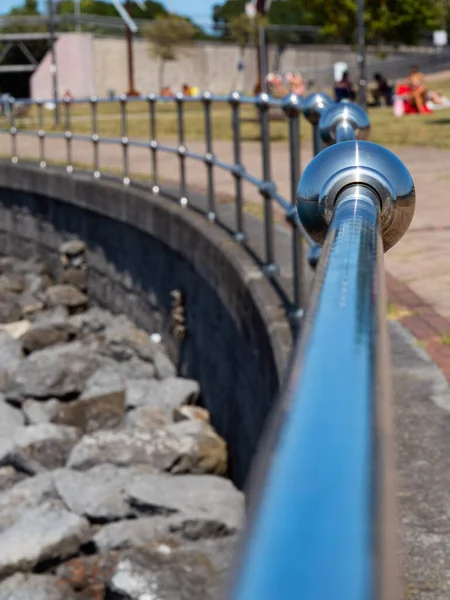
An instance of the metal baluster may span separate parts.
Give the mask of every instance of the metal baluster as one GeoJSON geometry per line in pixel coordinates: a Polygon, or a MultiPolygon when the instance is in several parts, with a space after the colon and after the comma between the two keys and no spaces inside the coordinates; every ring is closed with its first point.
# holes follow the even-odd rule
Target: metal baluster
{"type": "Polygon", "coordinates": [[[11,138],[11,151],[12,155],[11,160],[13,164],[17,164],[18,160],[17,143],[17,129],[15,119],[15,100],[10,98],[9,103],[10,130],[11,138]]]}
{"type": "Polygon", "coordinates": [[[306,303],[306,284],[304,274],[304,241],[296,222],[296,210],[297,188],[300,175],[300,122],[299,115],[301,111],[301,101],[298,95],[292,94],[283,101],[283,109],[288,118],[290,161],[291,208],[288,212],[287,217],[292,227],[292,258],[293,280],[293,308],[290,315],[291,320],[295,327],[298,324],[303,314],[306,303]]]}
{"type": "Polygon", "coordinates": [[[152,175],[152,190],[155,194],[159,193],[160,189],[158,182],[157,159],[157,153],[158,145],[157,140],[156,117],[156,111],[155,107],[156,101],[156,95],[152,93],[148,95],[149,114],[150,126],[150,143],[151,153],[152,175]]]}
{"type": "Polygon", "coordinates": [[[325,109],[333,104],[333,100],[326,94],[322,93],[313,93],[306,97],[303,102],[302,107],[303,113],[306,119],[311,123],[313,131],[312,133],[313,145],[313,155],[316,156],[325,146],[320,136],[319,121],[325,109]]]}
{"type": "Polygon", "coordinates": [[[67,155],[67,159],[66,170],[69,174],[73,172],[73,165],[72,142],[71,119],[71,102],[70,98],[66,97],[64,98],[65,106],[65,132],[67,155]]]}
{"type": "Polygon", "coordinates": [[[183,206],[187,206],[188,200],[186,193],[186,179],[185,154],[186,150],[184,138],[184,127],[183,94],[179,92],[176,94],[178,129],[178,150],[180,165],[180,185],[179,194],[180,198],[179,203],[183,206]]]}
{"type": "Polygon", "coordinates": [[[274,260],[274,222],[273,215],[272,194],[274,190],[274,184],[271,180],[270,155],[270,136],[269,113],[269,97],[266,93],[262,93],[258,97],[256,102],[259,112],[261,135],[262,165],[263,181],[259,189],[264,201],[264,225],[265,247],[265,261],[264,272],[268,275],[272,275],[278,270],[274,260]]]}
{"type": "Polygon", "coordinates": [[[204,158],[207,169],[207,197],[208,209],[207,218],[211,221],[215,221],[216,217],[216,213],[214,191],[214,181],[213,177],[214,159],[212,143],[211,107],[211,93],[206,91],[203,95],[203,99],[205,123],[205,158],[204,158]]]}
{"type": "Polygon", "coordinates": [[[91,113],[91,122],[93,149],[93,174],[95,178],[100,178],[99,157],[99,145],[98,122],[98,116],[97,112],[98,106],[98,100],[97,96],[93,95],[90,99],[91,113]]]}
{"type": "Polygon", "coordinates": [[[127,112],[127,96],[123,94],[120,96],[121,114],[121,133],[122,153],[122,157],[123,161],[122,168],[123,181],[124,185],[130,185],[129,170],[129,165],[128,146],[129,142],[128,135],[127,112]]]}
{"type": "Polygon", "coordinates": [[[241,162],[241,147],[240,124],[240,94],[234,91],[229,98],[232,109],[232,124],[233,140],[234,170],[233,174],[235,178],[235,199],[236,221],[236,227],[235,240],[242,243],[246,238],[244,220],[242,185],[242,175],[244,168],[241,162]]]}
{"type": "Polygon", "coordinates": [[[47,165],[45,158],[45,134],[44,125],[43,106],[43,102],[42,98],[37,100],[38,116],[38,124],[39,130],[38,128],[39,148],[39,163],[41,168],[45,168],[47,165]]]}

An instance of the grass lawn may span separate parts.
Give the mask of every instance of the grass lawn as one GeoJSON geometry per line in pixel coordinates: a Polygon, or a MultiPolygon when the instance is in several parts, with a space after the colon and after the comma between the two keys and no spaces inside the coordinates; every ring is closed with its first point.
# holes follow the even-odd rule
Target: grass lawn
{"type": "MultiPolygon", "coordinates": [[[[413,115],[395,118],[391,108],[368,109],[372,125],[371,140],[389,147],[403,145],[430,146],[450,148],[450,109],[441,110],[429,115],[413,115]]],[[[147,102],[129,102],[127,108],[127,136],[136,139],[149,139],[149,108],[147,102]]],[[[98,104],[98,132],[101,137],[121,137],[121,119],[119,104],[98,104]]],[[[177,122],[176,107],[174,103],[157,104],[157,136],[160,140],[177,138],[177,122]]],[[[204,139],[204,115],[201,103],[194,102],[185,104],[185,140],[193,140],[204,139]]],[[[230,140],[232,135],[230,107],[225,103],[212,104],[212,119],[213,135],[215,139],[230,140]]],[[[91,134],[90,106],[76,105],[71,108],[71,127],[74,134],[91,134]]],[[[255,122],[249,122],[257,116],[257,110],[251,106],[241,106],[242,123],[241,134],[243,140],[259,140],[259,125],[255,122]]],[[[284,141],[288,139],[286,121],[272,121],[270,128],[272,141],[284,141]]],[[[38,129],[37,109],[33,108],[28,117],[16,120],[19,128],[38,129]]],[[[450,97],[450,79],[433,81],[430,87],[450,97]]],[[[302,119],[301,138],[306,141],[311,139],[311,128],[306,121],[302,119]]],[[[44,125],[46,129],[53,129],[53,115],[44,109],[44,125]]],[[[65,129],[65,107],[61,108],[61,129],[65,129]]]]}

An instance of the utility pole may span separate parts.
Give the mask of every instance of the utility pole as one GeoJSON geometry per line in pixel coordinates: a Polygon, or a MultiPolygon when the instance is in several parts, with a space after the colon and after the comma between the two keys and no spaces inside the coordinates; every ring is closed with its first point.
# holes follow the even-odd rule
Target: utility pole
{"type": "Polygon", "coordinates": [[[56,51],[55,44],[55,28],[54,11],[53,0],[48,0],[48,26],[50,41],[51,62],[50,73],[51,71],[52,84],[53,98],[55,106],[54,111],[55,127],[58,128],[60,121],[60,113],[58,101],[58,72],[56,51]]]}
{"type": "Polygon", "coordinates": [[[358,0],[357,11],[358,50],[357,55],[359,81],[358,90],[358,101],[360,106],[366,108],[367,103],[366,88],[367,84],[366,65],[365,32],[364,0],[358,0]]]}
{"type": "Polygon", "coordinates": [[[74,0],[74,12],[75,16],[76,28],[77,32],[81,32],[81,1],[79,0],[74,0]]]}
{"type": "MultiPolygon", "coordinates": [[[[139,96],[139,92],[135,89],[134,74],[134,60],[133,37],[133,33],[130,27],[125,23],[125,30],[127,49],[128,78],[128,87],[127,96],[139,96]]],[[[125,5],[125,9],[130,16],[131,8],[131,0],[126,0],[125,5]]]]}

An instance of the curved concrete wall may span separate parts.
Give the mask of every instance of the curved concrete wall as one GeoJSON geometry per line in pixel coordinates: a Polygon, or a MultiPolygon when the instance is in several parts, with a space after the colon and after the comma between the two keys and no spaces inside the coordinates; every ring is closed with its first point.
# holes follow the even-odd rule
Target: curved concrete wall
{"type": "Polygon", "coordinates": [[[183,374],[198,379],[202,387],[205,405],[211,412],[214,425],[229,443],[231,475],[238,485],[242,485],[266,417],[272,405],[285,370],[291,346],[291,335],[279,298],[249,256],[218,227],[209,223],[202,217],[166,199],[153,196],[146,191],[107,182],[98,182],[87,176],[71,176],[55,171],[46,171],[33,166],[15,165],[0,161],[0,253],[23,257],[35,253],[44,257],[55,271],[58,267],[58,248],[61,242],[72,237],[81,237],[89,247],[90,297],[114,311],[126,313],[147,331],[163,331],[171,353],[178,360],[183,374]],[[178,344],[169,334],[170,291],[180,289],[185,295],[187,338],[178,344]]]}

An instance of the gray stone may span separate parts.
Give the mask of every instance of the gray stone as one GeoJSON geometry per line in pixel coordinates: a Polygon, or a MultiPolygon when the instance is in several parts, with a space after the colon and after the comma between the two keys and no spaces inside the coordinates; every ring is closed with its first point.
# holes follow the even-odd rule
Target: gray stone
{"type": "Polygon", "coordinates": [[[146,514],[164,515],[177,513],[183,517],[183,521],[178,524],[178,528],[173,529],[189,539],[196,539],[204,537],[220,537],[233,534],[239,529],[242,523],[244,514],[244,495],[227,479],[210,475],[184,475],[176,477],[164,474],[148,474],[129,484],[126,489],[128,498],[132,506],[139,512],[146,514]]]}
{"type": "MultiPolygon", "coordinates": [[[[174,521],[174,517],[158,516],[152,516],[106,524],[94,535],[93,541],[98,551],[101,552],[134,547],[145,546],[152,542],[156,537],[169,534],[171,525],[174,521]]],[[[177,516],[177,523],[179,519],[177,516]]]]}
{"type": "Polygon", "coordinates": [[[23,358],[23,354],[21,341],[13,338],[8,332],[0,332],[0,390],[4,391],[8,386],[11,374],[18,368],[23,358]]]}
{"type": "Polygon", "coordinates": [[[215,569],[219,576],[221,584],[226,580],[231,566],[234,562],[239,539],[237,535],[231,535],[223,537],[204,538],[189,542],[183,541],[182,549],[189,550],[197,550],[208,556],[215,569]]]}
{"type": "Polygon", "coordinates": [[[51,278],[45,273],[43,274],[27,273],[25,274],[26,286],[27,292],[31,295],[39,295],[43,292],[50,286],[53,284],[51,278]]]}
{"type": "Polygon", "coordinates": [[[166,541],[158,542],[150,549],[132,549],[124,551],[112,577],[108,583],[108,600],[139,600],[155,598],[175,600],[211,600],[217,597],[218,577],[216,572],[208,558],[200,552],[180,550],[166,541]]]}
{"type": "Polygon", "coordinates": [[[146,431],[157,428],[160,428],[170,424],[171,422],[170,418],[166,411],[150,406],[144,406],[128,412],[126,416],[126,425],[130,427],[135,427],[146,431]]]}
{"type": "Polygon", "coordinates": [[[72,449],[80,438],[81,431],[75,428],[49,423],[42,423],[17,429],[8,444],[2,444],[0,455],[0,464],[21,467],[30,473],[39,472],[41,466],[45,469],[55,469],[64,465],[72,449]]]}
{"type": "Polygon", "coordinates": [[[77,597],[71,587],[54,576],[48,575],[39,575],[31,574],[17,573],[0,582],[0,600],[76,600],[77,597]]]}
{"type": "Polygon", "coordinates": [[[132,511],[125,497],[124,489],[128,483],[146,471],[140,470],[119,468],[110,464],[104,464],[94,467],[86,472],[78,472],[70,470],[62,470],[57,473],[54,478],[56,488],[63,501],[70,510],[95,522],[107,522],[126,518],[132,516],[132,511]]]}
{"type": "Polygon", "coordinates": [[[76,330],[76,327],[72,325],[72,319],[79,315],[69,318],[69,313],[66,307],[62,306],[55,306],[57,307],[50,308],[32,316],[31,319],[34,324],[44,326],[59,326],[63,325],[68,321],[76,330]]]}
{"type": "Polygon", "coordinates": [[[49,473],[44,473],[35,476],[27,478],[5,491],[0,492],[0,532],[6,529],[15,523],[26,511],[39,505],[48,500],[57,499],[56,489],[53,482],[53,474],[49,473]]]}
{"type": "Polygon", "coordinates": [[[54,500],[45,502],[39,506],[28,510],[21,514],[14,524],[0,533],[0,576],[3,577],[17,571],[30,570],[43,561],[56,558],[62,559],[77,552],[82,544],[90,538],[90,528],[87,520],[67,511],[61,502],[54,500]]]}
{"type": "Polygon", "coordinates": [[[31,319],[37,313],[43,310],[44,306],[43,302],[33,294],[27,291],[18,297],[18,303],[20,307],[22,316],[31,319]]]}
{"type": "Polygon", "coordinates": [[[121,466],[136,464],[145,464],[161,471],[167,471],[178,474],[187,473],[211,473],[223,475],[226,471],[227,465],[226,443],[203,421],[185,421],[150,431],[142,431],[138,429],[129,429],[114,431],[99,431],[91,435],[85,435],[72,450],[67,463],[67,467],[84,470],[103,462],[108,462],[121,466]]]}
{"type": "Polygon", "coordinates": [[[20,320],[22,316],[22,309],[18,301],[17,295],[11,292],[0,291],[0,323],[6,323],[20,320]]]}
{"type": "Polygon", "coordinates": [[[125,381],[123,376],[118,367],[117,363],[110,361],[112,362],[103,364],[87,379],[81,398],[87,398],[111,393],[112,392],[125,392],[125,381]]]}
{"type": "Polygon", "coordinates": [[[4,274],[0,275],[0,292],[10,292],[14,294],[20,294],[25,290],[26,286],[26,280],[23,274],[14,273],[4,274]]]}
{"type": "Polygon", "coordinates": [[[47,398],[70,399],[76,397],[81,393],[88,379],[97,367],[97,359],[93,353],[79,342],[73,342],[68,344],[51,347],[35,352],[22,361],[10,379],[6,395],[7,399],[20,405],[26,397],[45,399],[47,398]]]}
{"type": "Polygon", "coordinates": [[[153,364],[149,362],[143,360],[137,357],[132,357],[130,360],[118,363],[117,364],[119,369],[125,380],[130,379],[136,380],[137,379],[153,379],[155,376],[155,368],[153,364]]]}
{"type": "Polygon", "coordinates": [[[85,268],[76,268],[70,267],[62,270],[57,281],[62,284],[67,284],[72,286],[78,289],[82,292],[86,292],[88,285],[88,270],[85,268]]]}
{"type": "Polygon", "coordinates": [[[162,381],[150,380],[136,380],[132,379],[127,382],[126,389],[126,405],[129,410],[140,406],[151,406],[159,408],[171,414],[174,408],[182,404],[193,401],[198,397],[200,390],[198,382],[189,379],[175,378],[171,377],[162,381]]]}
{"type": "Polygon", "coordinates": [[[114,321],[114,317],[110,312],[98,307],[93,307],[82,313],[74,315],[70,318],[70,324],[82,335],[88,335],[99,332],[103,330],[114,321]]]}
{"type": "Polygon", "coordinates": [[[69,257],[77,256],[86,252],[86,245],[83,241],[76,239],[70,240],[62,243],[59,248],[59,253],[62,255],[66,255],[69,257]]]}
{"type": "Polygon", "coordinates": [[[159,379],[166,379],[170,377],[176,377],[177,373],[177,369],[169,357],[163,352],[159,352],[154,355],[153,361],[155,368],[156,377],[159,379]]]}
{"type": "Polygon", "coordinates": [[[57,344],[63,344],[69,342],[72,337],[69,327],[65,324],[58,326],[54,326],[36,325],[31,327],[21,338],[21,340],[24,352],[28,354],[57,344]]]}
{"type": "MultiPolygon", "coordinates": [[[[2,272],[11,272],[27,274],[30,273],[41,275],[45,274],[47,270],[45,263],[39,258],[35,256],[25,260],[12,259],[12,260],[8,269],[2,272]]],[[[8,260],[8,257],[5,259],[8,260]]]]}
{"type": "Polygon", "coordinates": [[[119,315],[113,321],[103,332],[103,352],[119,361],[129,360],[135,356],[147,361],[153,361],[154,356],[161,351],[160,347],[151,340],[148,334],[144,331],[135,327],[133,323],[128,318],[123,315],[119,315]]]}
{"type": "Polygon", "coordinates": [[[25,423],[28,425],[33,425],[52,422],[57,414],[59,409],[63,405],[57,399],[50,399],[46,401],[37,401],[32,399],[28,399],[23,402],[21,409],[25,417],[25,423]]]}
{"type": "Polygon", "coordinates": [[[50,286],[46,291],[44,296],[46,305],[49,307],[59,306],[60,305],[66,307],[70,313],[80,312],[86,308],[88,303],[88,299],[86,295],[73,286],[66,284],[57,284],[59,285],[50,286]]]}
{"type": "Polygon", "coordinates": [[[26,475],[23,473],[18,471],[14,468],[10,466],[4,466],[0,468],[0,492],[2,492],[12,488],[15,484],[25,479],[26,475]]]}
{"type": "Polygon", "coordinates": [[[69,403],[61,403],[55,415],[52,420],[55,423],[63,424],[79,428],[86,433],[91,433],[103,429],[113,429],[122,423],[125,413],[125,402],[124,391],[112,392],[97,396],[86,397],[69,403]]]}
{"type": "Polygon", "coordinates": [[[0,397],[0,438],[11,437],[15,434],[16,431],[24,425],[24,417],[20,410],[6,403],[2,397],[0,397]]]}

